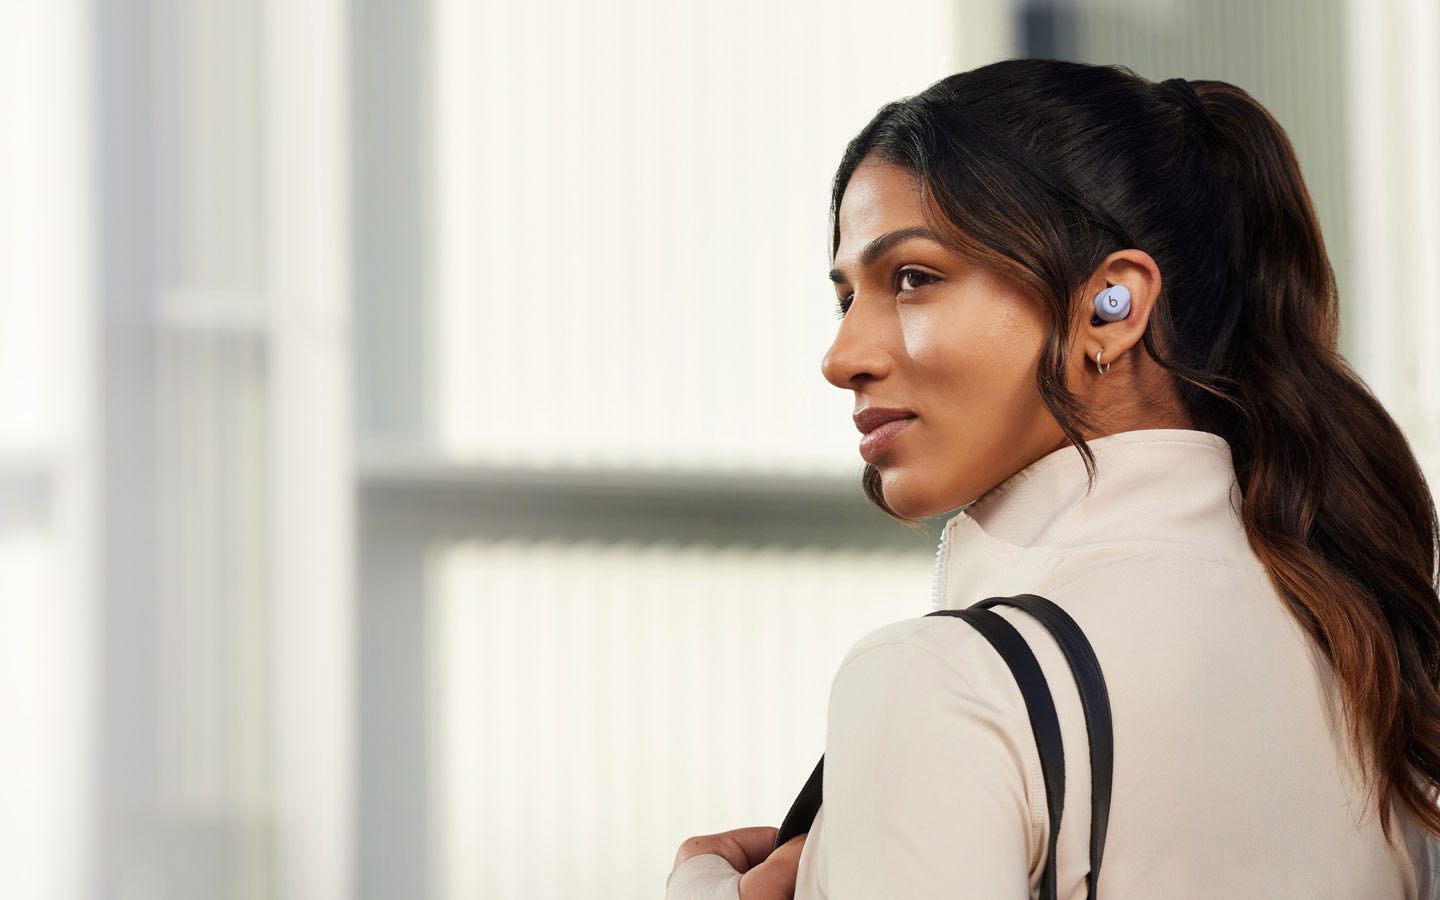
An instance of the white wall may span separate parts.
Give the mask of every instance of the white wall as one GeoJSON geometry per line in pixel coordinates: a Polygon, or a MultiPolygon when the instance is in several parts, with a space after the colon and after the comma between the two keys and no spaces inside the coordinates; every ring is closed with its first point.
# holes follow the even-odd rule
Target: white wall
{"type": "Polygon", "coordinates": [[[92,8],[86,3],[61,0],[46,4],[0,3],[0,194],[0,749],[0,896],[68,899],[86,896],[94,875],[94,735],[96,731],[97,611],[94,601],[95,353],[96,226],[93,189],[96,155],[92,8]]]}

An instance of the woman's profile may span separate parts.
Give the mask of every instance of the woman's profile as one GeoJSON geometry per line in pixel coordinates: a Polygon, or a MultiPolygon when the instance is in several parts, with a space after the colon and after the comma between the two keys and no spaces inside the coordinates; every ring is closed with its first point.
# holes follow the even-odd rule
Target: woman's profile
{"type": "MultiPolygon", "coordinates": [[[[831,192],[831,263],[840,325],[820,368],[827,381],[852,394],[868,499],[904,524],[949,512],[935,562],[931,609],[963,609],[986,597],[1031,592],[1060,605],[1082,628],[1103,667],[1113,717],[1114,769],[1107,838],[1096,894],[1111,898],[1430,898],[1440,817],[1440,613],[1435,502],[1402,431],[1338,352],[1338,291],[1317,218],[1288,136],[1245,90],[1223,81],[1146,80],[1125,67],[1013,58],[954,75],[882,108],[845,148],[831,192]]],[[[808,833],[771,851],[776,828],[760,825],[685,840],[667,884],[666,900],[851,900],[1033,897],[1045,865],[1050,824],[1036,745],[1019,687],[999,656],[963,619],[918,615],[878,627],[854,642],[833,677],[825,742],[823,801],[808,833]]],[[[1055,696],[1068,774],[1056,852],[1059,898],[1087,897],[1089,819],[1090,790],[1085,721],[1064,656],[1045,629],[1018,609],[995,607],[1033,649],[1055,696]]]]}

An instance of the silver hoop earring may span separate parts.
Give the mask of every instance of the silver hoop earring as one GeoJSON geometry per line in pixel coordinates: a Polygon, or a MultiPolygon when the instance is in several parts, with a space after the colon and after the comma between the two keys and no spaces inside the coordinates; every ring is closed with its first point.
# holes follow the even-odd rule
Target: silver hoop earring
{"type": "Polygon", "coordinates": [[[1108,374],[1109,368],[1114,363],[1101,365],[1101,355],[1103,352],[1103,348],[1097,350],[1096,361],[1097,369],[1101,375],[1108,374]]]}

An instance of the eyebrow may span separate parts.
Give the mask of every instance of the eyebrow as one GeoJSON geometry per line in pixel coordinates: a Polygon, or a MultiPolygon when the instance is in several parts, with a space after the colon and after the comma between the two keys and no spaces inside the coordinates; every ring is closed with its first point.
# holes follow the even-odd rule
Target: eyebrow
{"type": "MultiPolygon", "coordinates": [[[[904,241],[914,238],[920,238],[932,241],[943,246],[945,242],[941,235],[929,228],[916,226],[889,232],[874,239],[864,248],[860,256],[860,265],[862,269],[871,267],[883,254],[904,241]]],[[[833,282],[840,283],[845,281],[845,275],[838,269],[832,268],[829,273],[829,279],[833,282]]]]}

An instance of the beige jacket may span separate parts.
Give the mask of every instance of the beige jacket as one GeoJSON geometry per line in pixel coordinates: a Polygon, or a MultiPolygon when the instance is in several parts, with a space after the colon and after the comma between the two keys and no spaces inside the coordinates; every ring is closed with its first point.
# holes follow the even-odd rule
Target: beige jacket
{"type": "MultiPolygon", "coordinates": [[[[1099,481],[1087,501],[1084,462],[1072,446],[1038,458],[947,521],[935,563],[933,608],[963,608],[989,596],[1031,592],[1055,601],[1075,619],[1094,647],[1109,689],[1114,729],[1114,779],[1108,831],[1097,894],[1110,900],[1217,898],[1410,900],[1435,896],[1423,868],[1436,866],[1435,842],[1396,812],[1396,849],[1386,845],[1344,742],[1329,664],[1288,612],[1246,539],[1229,445],[1216,435],[1182,428],[1115,433],[1092,441],[1099,481]]],[[[1050,827],[1039,760],[1022,695],[1005,663],[983,636],[957,617],[920,616],[877,627],[851,646],[834,677],[829,703],[822,804],[800,857],[795,900],[988,900],[1037,896],[1050,827]]],[[[1083,899],[1089,862],[1090,781],[1086,729],[1077,691],[1063,654],[1043,626],[1018,609],[995,607],[1026,639],[1048,677],[1060,720],[1068,775],[1058,847],[1058,897],[1083,899]]],[[[668,881],[666,900],[735,900],[740,877],[720,856],[709,854],[688,860],[668,881]]]]}

